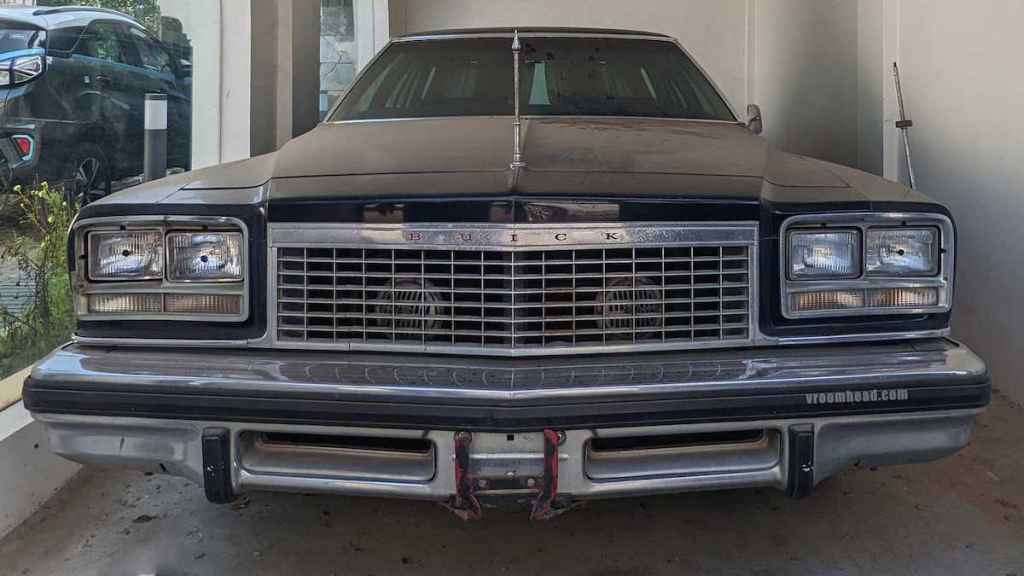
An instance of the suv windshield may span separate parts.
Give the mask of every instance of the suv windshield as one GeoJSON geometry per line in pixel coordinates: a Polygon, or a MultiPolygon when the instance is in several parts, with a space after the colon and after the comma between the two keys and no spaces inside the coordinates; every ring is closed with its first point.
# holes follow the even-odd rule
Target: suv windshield
{"type": "MultiPolygon", "coordinates": [[[[552,116],[628,116],[736,121],[726,103],[691,59],[672,42],[620,38],[530,37],[522,38],[521,101],[523,115],[552,116]]],[[[513,91],[513,58],[511,38],[448,39],[398,42],[390,46],[352,88],[331,120],[348,120],[514,114],[513,91]]]]}

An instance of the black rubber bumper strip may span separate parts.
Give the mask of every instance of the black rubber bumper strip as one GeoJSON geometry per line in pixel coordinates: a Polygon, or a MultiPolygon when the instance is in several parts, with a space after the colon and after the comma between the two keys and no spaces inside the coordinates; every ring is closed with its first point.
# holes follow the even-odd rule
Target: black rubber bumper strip
{"type": "Polygon", "coordinates": [[[223,428],[209,428],[204,430],[202,438],[202,445],[204,488],[207,499],[211,502],[221,504],[231,503],[235,499],[231,482],[231,464],[230,431],[223,428]]]}
{"type": "Polygon", "coordinates": [[[789,497],[796,499],[806,498],[812,491],[814,484],[814,467],[815,433],[813,425],[801,425],[788,428],[789,437],[788,482],[786,492],[789,497]]]}
{"type": "Polygon", "coordinates": [[[989,404],[991,392],[990,380],[956,385],[901,387],[894,385],[882,389],[906,390],[899,401],[846,401],[848,391],[824,388],[790,393],[702,397],[676,397],[664,399],[585,403],[540,402],[493,405],[465,405],[442,403],[349,400],[250,396],[242,394],[162,394],[133,391],[84,390],[30,380],[25,383],[25,407],[32,412],[46,414],[68,414],[222,422],[239,422],[430,429],[438,430],[535,431],[547,428],[574,429],[641,426],[693,423],[891,414],[981,408],[989,404]]]}

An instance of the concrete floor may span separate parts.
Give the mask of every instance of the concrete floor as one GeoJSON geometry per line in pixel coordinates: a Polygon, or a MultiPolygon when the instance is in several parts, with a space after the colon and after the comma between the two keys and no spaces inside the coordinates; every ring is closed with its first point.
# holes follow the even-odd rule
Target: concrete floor
{"type": "Polygon", "coordinates": [[[826,483],[808,500],[794,502],[773,491],[738,491],[595,503],[547,524],[530,523],[524,511],[491,511],[482,522],[465,524],[433,504],[313,496],[256,494],[234,508],[206,504],[199,488],[180,480],[119,471],[86,470],[40,512],[0,544],[0,575],[68,575],[301,574],[305,575],[480,574],[541,574],[613,576],[658,574],[831,575],[863,574],[1024,576],[1024,410],[999,397],[981,420],[974,444],[960,455],[933,464],[875,470],[855,469],[826,483]]]}

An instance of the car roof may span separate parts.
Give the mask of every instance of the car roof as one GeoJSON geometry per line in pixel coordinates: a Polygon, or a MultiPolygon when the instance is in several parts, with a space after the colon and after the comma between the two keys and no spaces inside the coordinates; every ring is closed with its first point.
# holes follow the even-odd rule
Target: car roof
{"type": "Polygon", "coordinates": [[[0,6],[0,20],[13,21],[26,24],[45,29],[52,29],[86,25],[94,20],[116,20],[138,26],[142,26],[126,14],[112,10],[95,7],[81,7],[77,6],[61,7],[13,6],[0,6]]]}
{"type": "Polygon", "coordinates": [[[673,39],[667,34],[636,30],[603,28],[580,27],[483,27],[481,28],[459,28],[424,31],[403,35],[400,39],[432,37],[467,36],[513,36],[517,30],[521,35],[554,35],[613,36],[640,36],[661,39],[673,39]]]}

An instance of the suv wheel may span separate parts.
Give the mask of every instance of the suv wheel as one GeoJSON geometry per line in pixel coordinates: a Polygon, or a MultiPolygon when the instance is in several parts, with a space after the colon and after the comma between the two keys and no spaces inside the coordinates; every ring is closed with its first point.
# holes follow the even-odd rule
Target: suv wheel
{"type": "Polygon", "coordinates": [[[92,143],[87,142],[78,145],[71,157],[68,168],[68,182],[70,190],[71,199],[84,206],[95,200],[99,199],[110,193],[111,185],[110,167],[106,155],[100,147],[92,143]]]}

